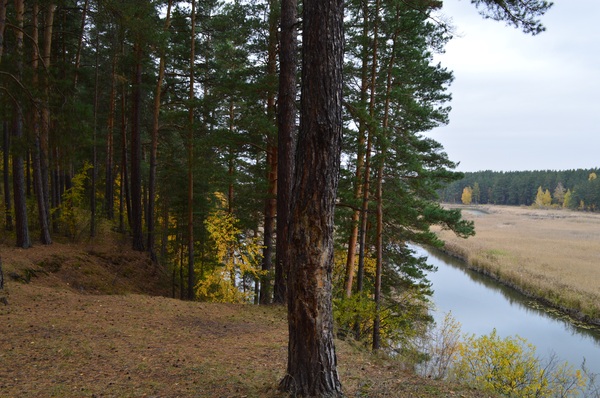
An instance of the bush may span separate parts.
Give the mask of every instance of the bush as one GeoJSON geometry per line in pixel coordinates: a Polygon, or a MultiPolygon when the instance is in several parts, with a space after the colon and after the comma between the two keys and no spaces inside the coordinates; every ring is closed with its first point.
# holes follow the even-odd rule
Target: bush
{"type": "Polygon", "coordinates": [[[501,339],[494,329],[491,333],[477,338],[473,335],[467,338],[459,344],[456,358],[451,370],[451,377],[473,386],[509,397],[578,397],[588,380],[586,376],[567,363],[558,363],[554,356],[543,363],[535,354],[535,347],[519,336],[501,339]]]}

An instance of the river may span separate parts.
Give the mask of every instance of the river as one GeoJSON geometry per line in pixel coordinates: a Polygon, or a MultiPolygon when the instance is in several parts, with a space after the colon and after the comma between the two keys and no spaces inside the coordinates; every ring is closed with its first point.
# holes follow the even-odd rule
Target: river
{"type": "Polygon", "coordinates": [[[433,300],[436,307],[434,318],[440,322],[447,312],[451,311],[452,315],[460,324],[463,333],[479,335],[488,334],[495,328],[500,338],[519,335],[535,346],[537,355],[546,358],[554,354],[562,361],[567,361],[575,367],[580,367],[585,358],[587,369],[596,374],[600,374],[600,329],[576,326],[563,316],[550,309],[541,306],[536,302],[513,290],[483,275],[466,269],[463,262],[439,252],[428,251],[422,248],[416,248],[417,254],[428,257],[428,262],[437,267],[437,271],[428,274],[428,279],[432,282],[434,291],[433,300]]]}

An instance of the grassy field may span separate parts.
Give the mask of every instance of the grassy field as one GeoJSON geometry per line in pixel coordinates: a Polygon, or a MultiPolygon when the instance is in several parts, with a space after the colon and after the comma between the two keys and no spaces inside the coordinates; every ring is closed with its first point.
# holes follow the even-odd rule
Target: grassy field
{"type": "Polygon", "coordinates": [[[593,323],[600,324],[600,214],[559,210],[549,210],[520,207],[488,206],[462,207],[464,217],[475,222],[476,236],[465,240],[457,237],[448,231],[439,231],[440,236],[446,241],[446,251],[467,261],[470,267],[486,273],[530,295],[541,299],[581,320],[593,323]]]}
{"type": "MultiPolygon", "coordinates": [[[[276,306],[234,305],[183,301],[164,297],[169,291],[159,268],[148,261],[146,254],[132,252],[126,242],[107,242],[100,245],[76,245],[56,243],[51,246],[36,245],[33,249],[22,250],[0,243],[0,250],[6,283],[8,305],[0,304],[0,397],[207,397],[285,397],[276,388],[285,374],[287,356],[287,326],[285,308],[276,306]]],[[[375,355],[346,341],[337,341],[338,367],[346,395],[350,397],[487,397],[491,395],[467,387],[417,376],[400,361],[375,355]]]]}

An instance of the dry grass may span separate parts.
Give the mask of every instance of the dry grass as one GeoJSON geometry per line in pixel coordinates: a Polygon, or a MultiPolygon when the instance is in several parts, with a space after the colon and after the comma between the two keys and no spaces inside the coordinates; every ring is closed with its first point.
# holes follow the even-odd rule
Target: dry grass
{"type": "Polygon", "coordinates": [[[463,216],[475,222],[476,236],[465,240],[456,237],[448,231],[441,231],[440,235],[447,242],[446,250],[467,260],[470,266],[481,270],[531,295],[542,299],[580,319],[600,324],[600,214],[577,212],[562,210],[547,210],[516,207],[492,206],[478,207],[463,207],[463,216]]]}
{"type": "MultiPolygon", "coordinates": [[[[86,245],[55,244],[49,247],[40,246],[24,251],[0,244],[5,274],[7,278],[8,306],[0,305],[0,397],[284,397],[276,389],[285,372],[287,353],[287,327],[285,310],[279,307],[215,304],[183,301],[157,296],[167,290],[160,272],[140,254],[131,252],[120,242],[86,245]],[[146,290],[155,295],[137,294],[146,290]]],[[[346,342],[337,341],[339,371],[347,397],[488,397],[488,394],[453,384],[421,378],[406,370],[401,362],[375,356],[346,342]]]]}

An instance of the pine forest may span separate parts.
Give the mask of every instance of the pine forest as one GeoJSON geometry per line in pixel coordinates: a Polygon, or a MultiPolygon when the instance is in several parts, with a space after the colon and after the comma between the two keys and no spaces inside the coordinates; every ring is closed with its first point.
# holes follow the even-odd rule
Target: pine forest
{"type": "MultiPolygon", "coordinates": [[[[560,181],[578,203],[588,178],[544,175],[546,181],[524,186],[518,173],[501,189],[509,174],[468,174],[465,181],[439,143],[422,134],[449,121],[452,72],[433,60],[455,33],[439,12],[441,1],[358,0],[338,1],[322,2],[340,7],[335,16],[343,29],[339,70],[331,68],[333,82],[342,82],[342,96],[333,102],[340,107],[341,136],[313,135],[309,146],[297,131],[318,131],[337,117],[336,112],[320,115],[319,100],[309,94],[330,86],[329,77],[309,68],[320,60],[313,48],[309,22],[319,23],[319,3],[305,1],[300,14],[295,0],[194,0],[190,1],[2,0],[0,6],[0,120],[2,127],[2,235],[22,249],[62,241],[82,242],[108,232],[126,235],[134,250],[146,253],[169,277],[174,298],[231,303],[285,303],[286,279],[303,234],[298,223],[289,224],[315,198],[335,208],[333,225],[321,224],[319,213],[305,220],[307,229],[333,233],[332,296],[338,335],[355,337],[376,349],[397,347],[431,322],[426,310],[431,287],[424,274],[431,267],[413,251],[412,244],[443,245],[431,228],[438,225],[466,238],[474,233],[472,222],[463,220],[459,210],[443,208],[439,200],[458,201],[465,185],[479,184],[478,203],[529,204],[539,186],[554,191],[560,181]],[[339,171],[334,167],[306,178],[305,164],[318,165],[322,155],[339,162],[339,171]]],[[[550,4],[520,6],[480,0],[473,2],[487,18],[503,20],[533,35],[544,30],[537,20],[550,4]]],[[[586,206],[599,206],[597,202],[581,197],[586,206]]]]}

